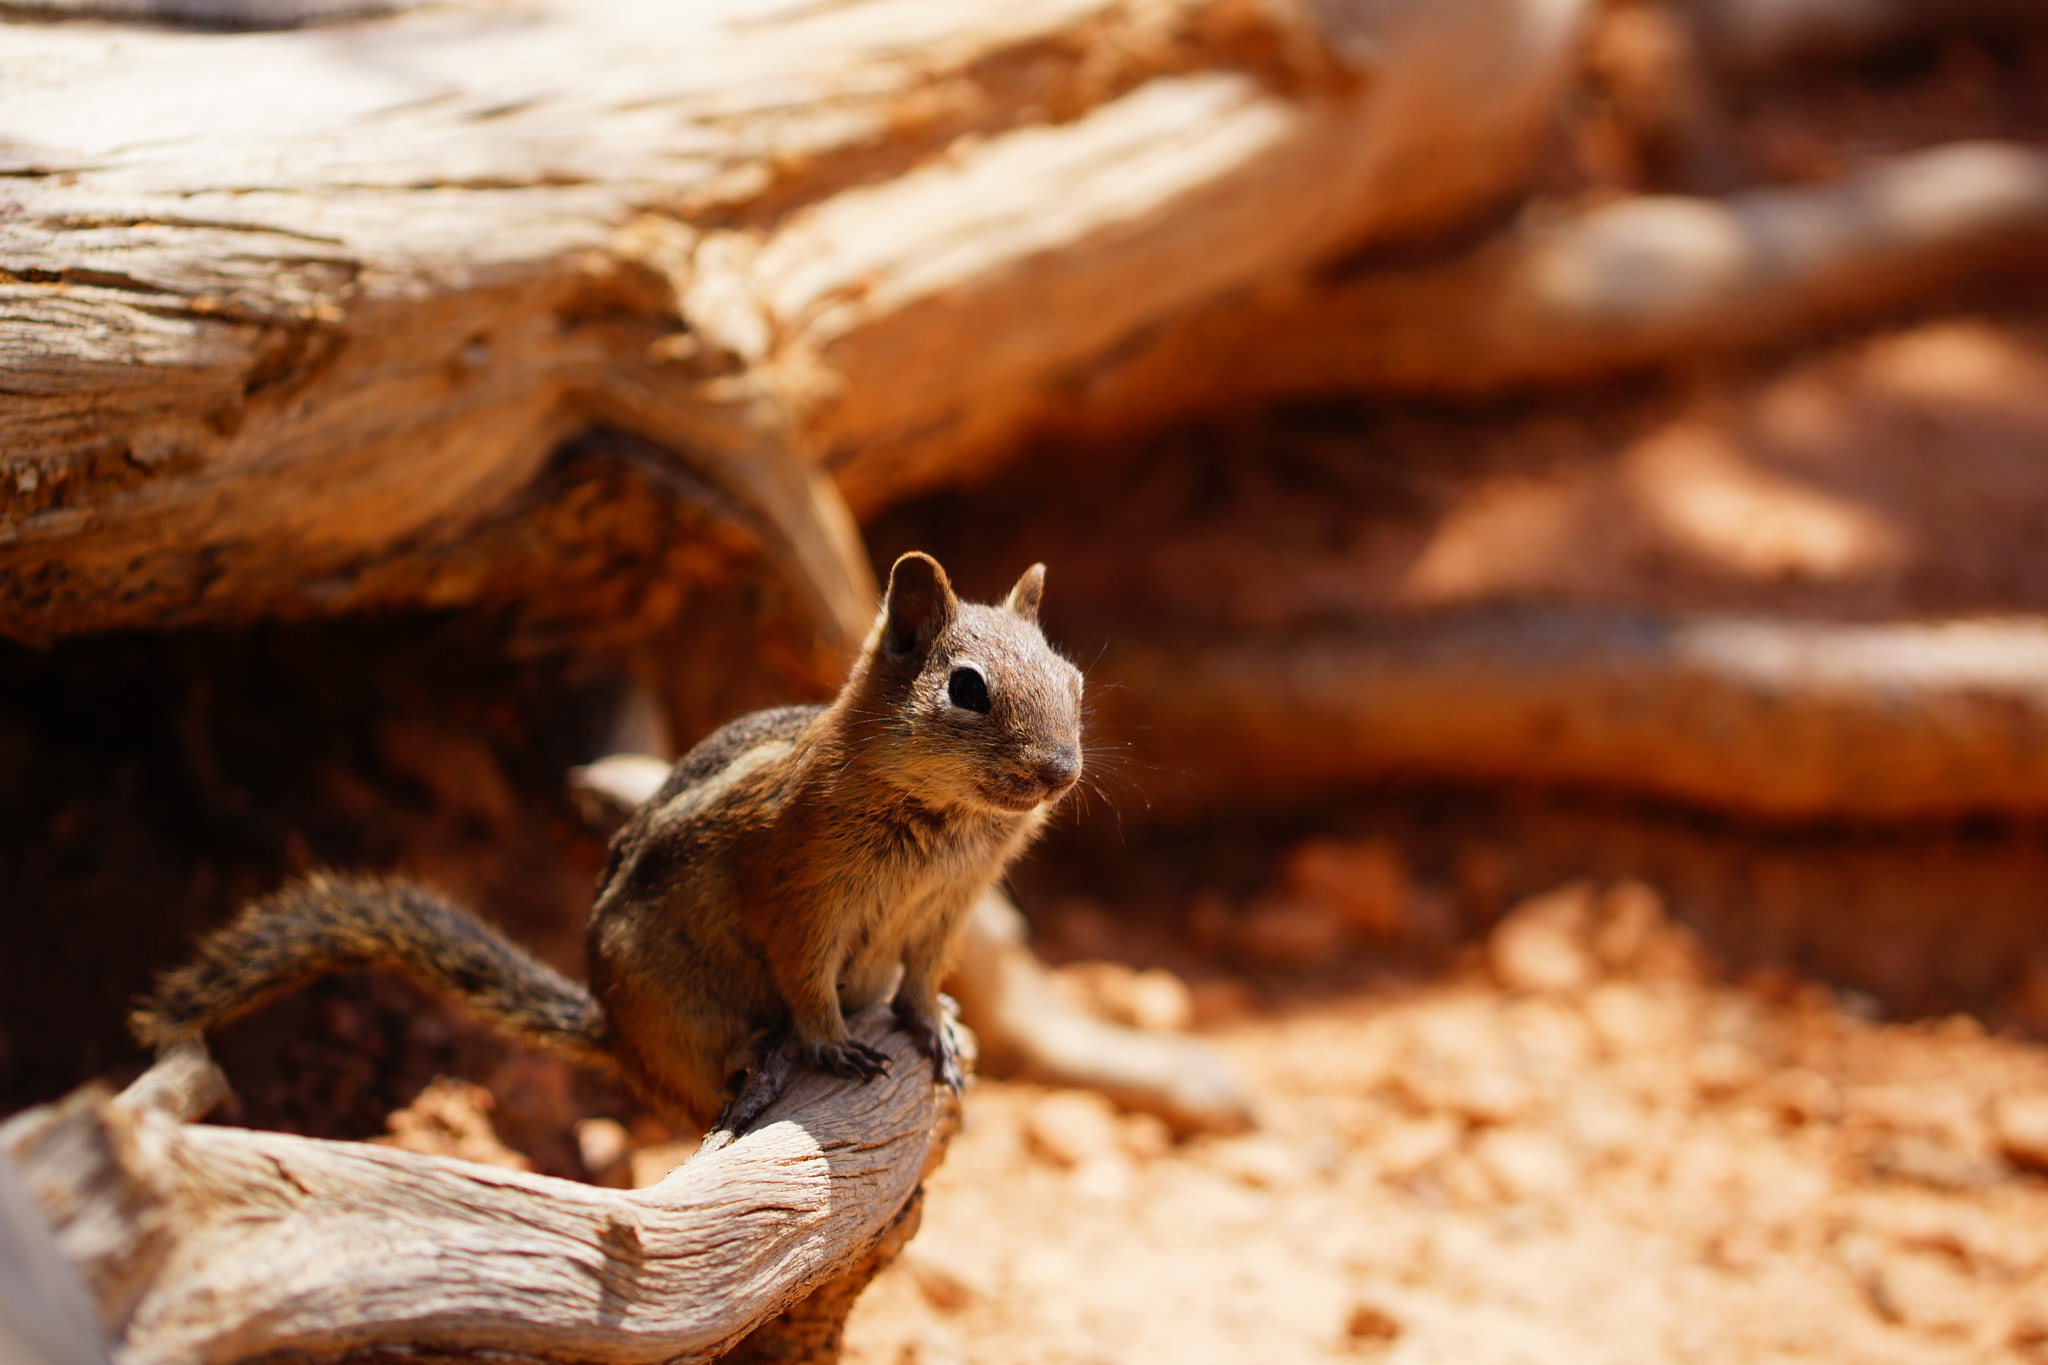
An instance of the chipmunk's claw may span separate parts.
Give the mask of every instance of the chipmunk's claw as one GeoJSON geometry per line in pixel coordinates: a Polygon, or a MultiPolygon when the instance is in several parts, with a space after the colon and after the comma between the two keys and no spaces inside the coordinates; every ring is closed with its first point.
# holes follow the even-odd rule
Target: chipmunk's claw
{"type": "Polygon", "coordinates": [[[705,1150],[716,1150],[741,1137],[786,1090],[798,1064],[817,1071],[863,1082],[872,1080],[888,1071],[889,1055],[853,1037],[836,1043],[813,1043],[791,1035],[764,1052],[737,1084],[732,1099],[724,1106],[704,1142],[705,1150]]]}
{"type": "Polygon", "coordinates": [[[851,1079],[869,1082],[887,1071],[890,1059],[884,1052],[858,1039],[848,1038],[838,1043],[808,1043],[804,1045],[803,1060],[812,1069],[851,1079]]]}
{"type": "Polygon", "coordinates": [[[917,1043],[930,1059],[935,1081],[948,1087],[957,1095],[965,1089],[965,1077],[960,1064],[960,1051],[951,1020],[944,1012],[934,1015],[899,1002],[894,1011],[899,1024],[917,1043]]]}

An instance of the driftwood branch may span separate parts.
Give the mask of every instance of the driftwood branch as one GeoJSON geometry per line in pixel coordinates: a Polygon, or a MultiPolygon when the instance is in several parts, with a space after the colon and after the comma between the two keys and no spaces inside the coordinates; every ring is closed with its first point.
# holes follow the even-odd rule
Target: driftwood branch
{"type": "Polygon", "coordinates": [[[1719,65],[1751,71],[1803,58],[1856,56],[1916,37],[1971,28],[1990,29],[2038,20],[2039,10],[2032,0],[1681,0],[1706,53],[1719,65]]]}
{"type": "Polygon", "coordinates": [[[217,1083],[203,1057],[174,1056],[119,1098],[92,1087],[12,1119],[0,1135],[68,1259],[86,1280],[122,1364],[232,1362],[283,1354],[319,1361],[373,1349],[466,1358],[639,1362],[715,1359],[753,1337],[741,1359],[836,1359],[838,1325],[862,1285],[915,1228],[915,1194],[957,1121],[957,1102],[931,1084],[928,1064],[879,1010],[856,1020],[855,1031],[891,1055],[890,1073],[867,1086],[806,1074],[755,1130],[720,1150],[703,1152],[653,1187],[629,1193],[366,1145],[179,1122],[217,1083]]]}
{"type": "Polygon", "coordinates": [[[1753,189],[1721,198],[1643,195],[1560,217],[1530,219],[1447,261],[1366,269],[1223,302],[1154,335],[1103,367],[1063,423],[1081,431],[1112,431],[1184,414],[1194,404],[1366,392],[1472,397],[1539,385],[1594,380],[1701,356],[1777,345],[1847,322],[1874,317],[1992,272],[2034,266],[2048,253],[2048,153],[2015,144],[1981,143],[1940,147],[1890,158],[1834,184],[1753,189]]]}
{"type": "Polygon", "coordinates": [[[1098,1091],[1123,1108],[1157,1115],[1179,1134],[1241,1131],[1256,1121],[1244,1084],[1227,1061],[1204,1041],[1186,1036],[1125,1027],[1090,1016],[1061,993],[1051,973],[1029,948],[1023,916],[998,888],[989,889],[975,908],[947,986],[960,1000],[962,1019],[981,1040],[985,1072],[1098,1091]]]}
{"type": "Polygon", "coordinates": [[[225,1076],[201,1043],[189,1042],[171,1047],[151,1068],[117,1096],[117,1103],[132,1111],[160,1113],[178,1121],[189,1122],[203,1117],[228,1097],[230,1090],[225,1076]]]}
{"type": "Polygon", "coordinates": [[[1124,685],[1103,691],[1103,711],[1162,755],[1202,752],[1201,770],[1155,773],[1147,792],[1162,815],[1249,802],[1298,803],[1335,787],[1390,780],[1583,786],[1767,819],[1920,819],[1990,812],[2038,818],[2048,808],[2048,629],[2031,619],[1870,625],[1760,619],[1664,619],[1643,613],[1523,607],[1306,637],[1245,639],[1205,651],[1126,650],[1106,658],[1100,670],[1124,685]]]}

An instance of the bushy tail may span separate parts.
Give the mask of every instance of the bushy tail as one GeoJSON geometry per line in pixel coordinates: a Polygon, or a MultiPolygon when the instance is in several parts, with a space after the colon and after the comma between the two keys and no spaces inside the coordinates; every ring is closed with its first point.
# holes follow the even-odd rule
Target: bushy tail
{"type": "Polygon", "coordinates": [[[157,1048],[198,1035],[294,985],[330,972],[375,966],[397,969],[434,993],[453,996],[485,1021],[541,1046],[586,1061],[605,1061],[607,1028],[602,1010],[586,989],[543,965],[473,915],[431,891],[404,881],[316,874],[252,903],[233,922],[203,939],[194,961],[160,976],[154,992],[131,1016],[131,1029],[142,1043],[157,1048]]]}

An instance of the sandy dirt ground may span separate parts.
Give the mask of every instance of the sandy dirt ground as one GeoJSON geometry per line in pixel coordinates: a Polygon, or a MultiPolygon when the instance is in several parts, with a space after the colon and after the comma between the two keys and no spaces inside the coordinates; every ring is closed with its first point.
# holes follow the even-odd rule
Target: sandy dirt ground
{"type": "Polygon", "coordinates": [[[1576,888],[1525,904],[1462,969],[1429,983],[1238,1019],[1210,1032],[1256,1087],[1263,1124],[1254,1134],[1173,1144],[1156,1119],[1118,1114],[1093,1095],[990,1081],[975,1086],[967,1125],[930,1187],[922,1232],[862,1300],[849,1327],[848,1360],[858,1365],[1359,1360],[1487,1362],[2048,1360],[2048,1065],[2048,1047],[1989,1035],[1970,1017],[1888,1025],[1866,999],[1778,975],[1719,982],[1641,887],[1576,888]]]}

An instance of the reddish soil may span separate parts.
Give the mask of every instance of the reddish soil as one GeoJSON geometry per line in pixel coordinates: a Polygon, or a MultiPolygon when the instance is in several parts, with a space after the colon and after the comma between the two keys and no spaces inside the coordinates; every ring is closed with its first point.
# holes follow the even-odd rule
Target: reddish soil
{"type": "Polygon", "coordinates": [[[1510,918],[1490,943],[1491,963],[1433,983],[1243,1018],[1212,1033],[1256,1087],[1264,1127],[1253,1135],[1169,1145],[1156,1120],[1118,1115],[1092,1095],[983,1081],[971,1094],[968,1124],[931,1186],[922,1232],[862,1300],[849,1327],[849,1360],[859,1365],[1356,1360],[1489,1362],[1698,1360],[2023,1361],[2048,1355],[2048,1048],[1989,1035],[1967,1016],[1904,1025],[1871,1023],[1820,986],[1767,977],[1740,988],[1701,977],[1684,935],[1638,919],[1616,953],[1617,917],[1574,929],[1554,898],[1510,918]]]}

